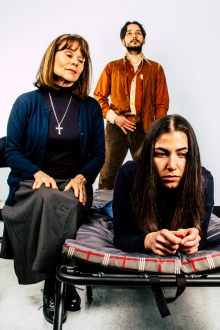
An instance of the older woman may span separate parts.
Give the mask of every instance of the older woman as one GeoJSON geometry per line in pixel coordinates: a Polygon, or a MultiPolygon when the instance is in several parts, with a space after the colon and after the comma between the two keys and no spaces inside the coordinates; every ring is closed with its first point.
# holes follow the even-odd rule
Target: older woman
{"type": "Polygon", "coordinates": [[[213,197],[213,179],[210,172],[201,166],[199,150],[195,134],[191,126],[186,119],[178,115],[169,115],[156,120],[151,126],[145,137],[142,147],[136,161],[128,162],[120,168],[116,179],[113,202],[114,234],[114,241],[116,246],[125,251],[148,253],[150,251],[162,256],[173,255],[178,251],[188,254],[193,253],[205,246],[207,230],[214,202],[213,197]]]}
{"type": "MultiPolygon", "coordinates": [[[[43,292],[43,312],[47,321],[53,324],[54,312],[54,301],[55,269],[61,255],[62,245],[66,238],[74,238],[77,229],[83,221],[92,202],[92,186],[103,164],[105,155],[103,117],[100,107],[97,101],[88,96],[90,88],[91,62],[88,44],[81,36],[66,34],[55,39],[49,46],[42,59],[35,83],[37,89],[19,96],[13,105],[8,122],[5,158],[11,169],[8,180],[10,191],[2,212],[5,228],[1,257],[6,258],[14,258],[15,271],[20,284],[30,284],[45,280],[45,284],[43,292]]],[[[74,287],[68,286],[65,302],[65,310],[78,310],[80,306],[80,298],[74,287]]],[[[65,311],[62,319],[66,319],[65,311]]]]}

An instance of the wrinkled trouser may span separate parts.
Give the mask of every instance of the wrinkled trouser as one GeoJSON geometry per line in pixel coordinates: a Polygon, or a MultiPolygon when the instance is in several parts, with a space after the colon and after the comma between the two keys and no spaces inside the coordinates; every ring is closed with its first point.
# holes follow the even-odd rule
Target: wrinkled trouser
{"type": "Polygon", "coordinates": [[[142,123],[137,123],[136,128],[134,132],[128,131],[126,135],[116,124],[112,124],[107,121],[105,133],[106,153],[106,157],[105,162],[102,169],[100,173],[99,182],[99,189],[108,189],[110,190],[114,188],[114,184],[118,169],[122,165],[127,154],[128,150],[130,150],[133,160],[137,151],[141,146],[145,136],[145,133],[142,127],[142,123]]]}

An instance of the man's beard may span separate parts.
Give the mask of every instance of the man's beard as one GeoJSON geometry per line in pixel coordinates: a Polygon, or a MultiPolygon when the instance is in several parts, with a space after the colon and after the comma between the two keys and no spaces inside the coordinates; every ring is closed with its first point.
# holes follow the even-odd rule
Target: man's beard
{"type": "Polygon", "coordinates": [[[127,48],[128,53],[132,53],[139,54],[142,52],[142,48],[143,44],[140,43],[140,45],[134,46],[126,46],[126,50],[127,48]]]}

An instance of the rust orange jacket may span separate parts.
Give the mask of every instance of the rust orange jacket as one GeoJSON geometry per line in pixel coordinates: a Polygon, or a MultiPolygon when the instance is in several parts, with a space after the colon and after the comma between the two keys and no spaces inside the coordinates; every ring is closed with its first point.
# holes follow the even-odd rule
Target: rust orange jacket
{"type": "MultiPolygon", "coordinates": [[[[104,118],[106,118],[106,115],[109,109],[114,110],[116,114],[122,114],[125,112],[129,111],[130,106],[129,93],[128,93],[125,63],[125,59],[118,59],[120,60],[113,61],[107,64],[100,77],[94,92],[94,96],[101,106],[104,118]],[[109,105],[109,95],[111,99],[111,103],[109,105]]],[[[154,120],[167,114],[169,103],[169,98],[167,85],[164,71],[161,65],[153,61],[144,59],[143,68],[143,88],[142,111],[142,123],[145,133],[154,120]]]]}

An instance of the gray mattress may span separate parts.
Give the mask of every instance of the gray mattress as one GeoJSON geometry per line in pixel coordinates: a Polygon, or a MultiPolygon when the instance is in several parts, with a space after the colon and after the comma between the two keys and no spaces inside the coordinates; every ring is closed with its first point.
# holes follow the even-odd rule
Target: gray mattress
{"type": "Polygon", "coordinates": [[[163,274],[188,274],[199,273],[208,271],[212,271],[220,267],[220,220],[216,215],[212,214],[208,231],[208,243],[205,249],[201,250],[196,253],[190,255],[186,255],[180,252],[174,256],[161,257],[152,253],[147,254],[139,253],[132,253],[124,252],[116,248],[113,243],[113,225],[111,219],[111,209],[112,191],[107,191],[98,190],[94,193],[93,210],[90,216],[88,222],[83,224],[78,230],[76,240],[71,239],[67,239],[63,247],[63,255],[68,258],[77,260],[88,265],[88,270],[90,265],[96,265],[111,269],[116,269],[122,271],[126,271],[163,274]]]}

